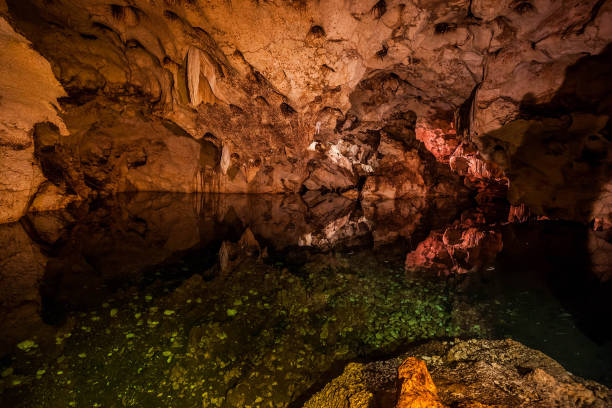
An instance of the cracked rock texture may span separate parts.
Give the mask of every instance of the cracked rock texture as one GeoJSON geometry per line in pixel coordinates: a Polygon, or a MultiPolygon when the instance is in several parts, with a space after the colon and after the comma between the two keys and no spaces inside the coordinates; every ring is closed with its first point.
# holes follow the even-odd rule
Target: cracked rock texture
{"type": "Polygon", "coordinates": [[[0,5],[3,50],[0,81],[0,175],[0,221],[14,221],[26,212],[44,180],[36,210],[57,208],[75,200],[126,191],[227,192],[269,193],[332,190],[366,200],[431,196],[457,197],[493,183],[505,186],[512,205],[525,205],[536,215],[595,222],[598,229],[611,226],[609,183],[610,165],[610,42],[612,38],[612,3],[600,0],[409,1],[389,0],[316,1],[194,0],[99,0],[1,0],[0,5]]]}

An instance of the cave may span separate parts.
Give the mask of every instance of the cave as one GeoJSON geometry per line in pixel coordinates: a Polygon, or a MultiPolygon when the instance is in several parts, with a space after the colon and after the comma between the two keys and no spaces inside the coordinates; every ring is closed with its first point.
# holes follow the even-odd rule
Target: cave
{"type": "Polygon", "coordinates": [[[435,408],[604,408],[612,406],[612,47],[612,2],[604,0],[456,0],[0,0],[0,407],[435,408]]]}

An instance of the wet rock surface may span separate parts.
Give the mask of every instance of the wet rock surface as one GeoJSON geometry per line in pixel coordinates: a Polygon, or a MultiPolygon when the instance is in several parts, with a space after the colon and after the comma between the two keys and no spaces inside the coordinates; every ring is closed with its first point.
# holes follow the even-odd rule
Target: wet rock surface
{"type": "Polygon", "coordinates": [[[458,394],[465,398],[489,405],[526,406],[542,407],[549,406],[599,406],[603,407],[610,404],[610,389],[571,375],[560,365],[540,352],[529,349],[517,342],[505,341],[475,341],[460,343],[448,349],[444,358],[454,368],[432,368],[432,376],[437,382],[441,397],[451,404],[455,403],[458,394]],[[458,370],[467,370],[456,388],[452,385],[456,382],[458,370]]]}
{"type": "Polygon", "coordinates": [[[475,408],[496,407],[606,407],[612,402],[612,391],[605,386],[574,376],[547,355],[511,340],[477,340],[473,339],[425,343],[394,359],[347,366],[343,374],[335,379],[307,403],[307,407],[386,407],[395,406],[399,408],[436,407],[470,407],[475,408]]]}

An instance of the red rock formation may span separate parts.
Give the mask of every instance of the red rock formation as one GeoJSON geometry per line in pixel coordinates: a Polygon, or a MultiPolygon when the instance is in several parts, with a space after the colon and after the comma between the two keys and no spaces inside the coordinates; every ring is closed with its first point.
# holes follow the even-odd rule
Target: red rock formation
{"type": "Polygon", "coordinates": [[[486,188],[489,183],[498,183],[507,179],[503,171],[496,163],[483,158],[474,144],[464,140],[463,136],[457,135],[457,131],[453,126],[453,122],[437,120],[432,124],[428,123],[426,124],[422,123],[416,130],[416,135],[417,139],[423,142],[425,147],[432,153],[439,162],[448,164],[453,173],[466,177],[465,184],[472,187],[486,188]]]}
{"type": "Polygon", "coordinates": [[[465,176],[474,180],[483,180],[486,182],[498,182],[504,180],[505,176],[502,169],[496,164],[482,158],[476,147],[470,143],[462,142],[452,154],[449,160],[449,164],[452,170],[458,174],[465,176]]]}
{"type": "Polygon", "coordinates": [[[422,242],[421,242],[415,250],[407,254],[405,263],[407,269],[418,268],[425,268],[437,271],[450,271],[452,267],[452,261],[448,250],[442,240],[442,234],[433,232],[422,242]]]}
{"type": "Polygon", "coordinates": [[[446,229],[443,233],[439,232],[433,232],[411,252],[407,254],[405,265],[407,270],[422,270],[447,275],[453,273],[466,273],[479,268],[483,268],[492,263],[497,255],[503,248],[501,233],[486,227],[471,227],[455,226],[446,229]]]}
{"type": "Polygon", "coordinates": [[[439,120],[434,124],[441,127],[433,127],[420,125],[416,129],[416,138],[424,143],[425,147],[435,156],[438,161],[448,163],[450,158],[456,150],[460,143],[460,139],[457,135],[456,129],[453,128],[452,123],[439,120]]]}

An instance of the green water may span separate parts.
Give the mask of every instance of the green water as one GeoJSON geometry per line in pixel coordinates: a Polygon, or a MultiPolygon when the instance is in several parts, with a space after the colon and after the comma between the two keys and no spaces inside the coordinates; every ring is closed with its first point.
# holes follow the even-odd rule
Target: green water
{"type": "Polygon", "coordinates": [[[91,312],[75,314],[55,338],[57,347],[44,351],[36,345],[18,351],[10,367],[14,372],[6,377],[3,396],[12,401],[22,401],[23,406],[173,406],[181,407],[206,406],[285,406],[300,396],[336,363],[372,353],[390,352],[407,342],[456,335],[460,331],[453,322],[450,303],[442,283],[408,280],[402,268],[379,264],[371,254],[359,253],[350,256],[321,254],[292,273],[280,264],[270,265],[246,261],[229,274],[207,282],[196,274],[171,291],[165,291],[161,281],[142,290],[132,289],[106,300],[91,312]]]}
{"type": "MultiPolygon", "coordinates": [[[[348,361],[378,358],[396,353],[414,342],[453,337],[514,337],[521,340],[547,335],[554,342],[553,332],[570,333],[562,348],[579,346],[587,358],[609,357],[609,343],[597,344],[586,337],[556,298],[538,295],[539,288],[510,285],[493,268],[504,270],[499,258],[489,270],[461,276],[415,273],[404,269],[405,256],[430,232],[440,217],[431,217],[431,211],[443,213],[437,206],[423,205],[408,214],[395,208],[364,221],[368,212],[342,200],[319,213],[294,202],[229,202],[194,210],[186,197],[138,198],[86,209],[80,219],[75,215],[49,240],[49,220],[30,219],[46,263],[40,287],[41,299],[28,331],[9,336],[0,365],[0,405],[15,407],[275,407],[298,406],[348,361]],[[220,271],[216,257],[221,241],[236,242],[248,226],[266,253],[237,257],[229,270],[220,271]],[[299,237],[305,234],[322,237],[321,230],[345,215],[361,222],[347,223],[334,235],[325,235],[319,246],[299,246],[299,237]],[[545,319],[554,313],[560,316],[552,330],[545,319]],[[151,201],[164,204],[151,207],[151,201]]],[[[607,361],[594,375],[605,376],[611,371],[607,361]]],[[[66,212],[54,218],[69,218],[66,212]]]]}

